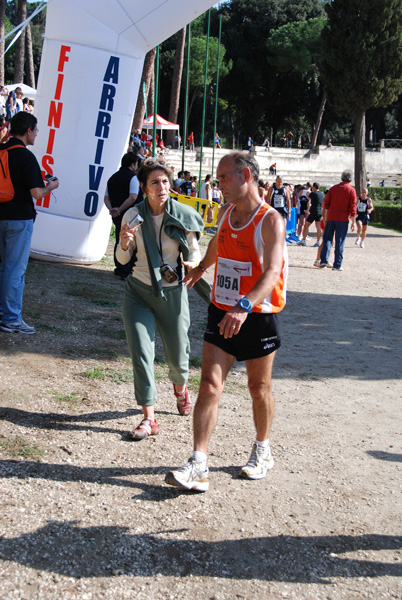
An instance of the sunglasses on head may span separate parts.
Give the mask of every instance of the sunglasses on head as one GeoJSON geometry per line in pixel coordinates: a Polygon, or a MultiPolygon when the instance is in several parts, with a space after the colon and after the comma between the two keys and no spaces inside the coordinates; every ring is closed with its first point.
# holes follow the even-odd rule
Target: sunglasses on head
{"type": "Polygon", "coordinates": [[[152,166],[157,165],[166,166],[166,161],[165,161],[162,159],[155,157],[151,157],[146,159],[145,159],[143,164],[147,166],[152,166]]]}

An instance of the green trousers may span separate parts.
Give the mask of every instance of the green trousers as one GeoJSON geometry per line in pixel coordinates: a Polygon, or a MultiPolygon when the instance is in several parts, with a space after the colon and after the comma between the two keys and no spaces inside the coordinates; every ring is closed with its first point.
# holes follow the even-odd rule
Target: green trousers
{"type": "Polygon", "coordinates": [[[175,385],[184,385],[188,380],[189,357],[189,343],[188,332],[190,324],[190,317],[187,290],[185,286],[179,285],[164,289],[165,298],[155,297],[151,287],[129,276],[126,282],[123,303],[123,316],[128,346],[133,365],[135,398],[138,405],[144,406],[155,405],[157,397],[154,372],[155,344],[155,333],[157,328],[162,340],[166,360],[169,370],[169,378],[175,385]]]}

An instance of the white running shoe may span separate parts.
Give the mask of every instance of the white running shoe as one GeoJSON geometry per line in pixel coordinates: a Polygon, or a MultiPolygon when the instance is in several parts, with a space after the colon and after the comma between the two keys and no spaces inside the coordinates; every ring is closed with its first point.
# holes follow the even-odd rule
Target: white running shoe
{"type": "Polygon", "coordinates": [[[298,242],[297,241],[297,245],[304,246],[306,246],[306,241],[303,239],[301,240],[298,242]]]}
{"type": "Polygon", "coordinates": [[[360,243],[360,247],[363,248],[364,248],[364,243],[362,240],[360,243]]]}
{"type": "Polygon", "coordinates": [[[252,480],[258,480],[264,478],[268,470],[273,468],[274,462],[271,451],[269,446],[265,448],[258,445],[254,442],[249,460],[246,466],[242,467],[240,471],[240,477],[252,480]]]}
{"type": "Polygon", "coordinates": [[[20,321],[8,322],[0,321],[0,330],[7,333],[13,333],[15,332],[23,334],[36,334],[36,328],[27,324],[21,319],[20,321]]]}
{"type": "Polygon", "coordinates": [[[320,246],[320,242],[318,241],[317,240],[313,247],[319,247],[320,246]]]}
{"type": "Polygon", "coordinates": [[[306,238],[307,241],[311,241],[311,239],[312,239],[310,235],[307,235],[306,238]]]}
{"type": "Polygon", "coordinates": [[[358,237],[355,242],[356,245],[359,245],[361,241],[361,239],[362,238],[358,237]]]}
{"type": "Polygon", "coordinates": [[[320,266],[320,260],[316,260],[313,265],[314,267],[319,268],[320,266]]]}
{"type": "Polygon", "coordinates": [[[165,482],[176,487],[200,492],[204,492],[208,490],[209,486],[208,474],[209,474],[208,468],[202,463],[192,456],[185,465],[167,473],[165,478],[165,482]]]}

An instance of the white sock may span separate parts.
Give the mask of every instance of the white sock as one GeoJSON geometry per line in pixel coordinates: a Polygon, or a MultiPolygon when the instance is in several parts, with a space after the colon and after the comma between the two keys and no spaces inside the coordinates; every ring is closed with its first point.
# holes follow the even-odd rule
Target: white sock
{"type": "Polygon", "coordinates": [[[268,448],[269,446],[269,437],[267,440],[261,441],[255,440],[256,445],[264,448],[268,448]]]}
{"type": "Polygon", "coordinates": [[[207,454],[202,452],[196,451],[193,452],[193,457],[199,462],[206,466],[207,458],[207,454]]]}

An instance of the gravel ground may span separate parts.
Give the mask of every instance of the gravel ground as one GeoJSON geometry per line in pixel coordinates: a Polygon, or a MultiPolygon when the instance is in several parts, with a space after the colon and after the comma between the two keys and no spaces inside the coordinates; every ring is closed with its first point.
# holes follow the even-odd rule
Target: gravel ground
{"type": "MultiPolygon", "coordinates": [[[[82,266],[31,261],[27,274],[24,318],[37,327],[37,336],[0,334],[0,560],[0,598],[9,600],[130,598],[162,600],[302,599],[401,599],[402,563],[401,478],[402,460],[401,387],[402,288],[400,263],[402,235],[370,226],[365,250],[356,247],[352,235],[347,238],[343,273],[311,268],[317,249],[310,247],[289,247],[290,265],[288,304],[281,317],[283,343],[274,368],[274,389],[277,405],[271,440],[276,466],[263,481],[250,482],[238,478],[239,467],[246,463],[254,436],[244,365],[236,363],[221,400],[219,422],[210,446],[210,490],[204,494],[186,493],[164,484],[165,471],[186,461],[191,452],[191,418],[179,417],[159,344],[157,362],[159,435],[139,443],[128,443],[124,433],[138,423],[140,413],[133,403],[131,370],[121,320],[121,302],[124,283],[112,275],[111,246],[101,264],[82,266]]],[[[190,384],[194,400],[199,381],[202,339],[207,307],[191,292],[192,325],[191,330],[192,354],[190,384]]]]}

